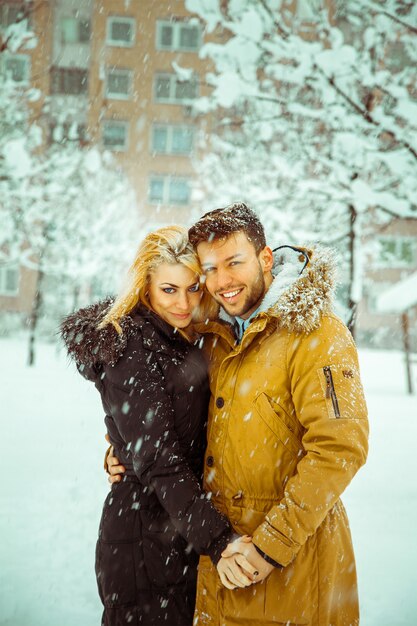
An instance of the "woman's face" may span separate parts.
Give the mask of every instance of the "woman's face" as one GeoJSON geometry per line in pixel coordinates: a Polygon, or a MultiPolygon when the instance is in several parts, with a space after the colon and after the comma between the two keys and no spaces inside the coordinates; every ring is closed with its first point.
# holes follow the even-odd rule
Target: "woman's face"
{"type": "Polygon", "coordinates": [[[179,263],[174,264],[162,263],[155,269],[151,275],[149,290],[149,301],[153,310],[164,320],[174,327],[182,329],[189,325],[191,321],[193,312],[198,306],[202,295],[200,290],[199,277],[183,265],[179,263]]]}

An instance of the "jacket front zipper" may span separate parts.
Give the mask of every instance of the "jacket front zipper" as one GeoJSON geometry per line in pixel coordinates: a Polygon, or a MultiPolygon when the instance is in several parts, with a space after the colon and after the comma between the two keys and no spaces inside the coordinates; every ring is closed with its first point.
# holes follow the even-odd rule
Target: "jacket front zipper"
{"type": "Polygon", "coordinates": [[[331,398],[333,406],[334,413],[336,418],[341,418],[338,402],[333,380],[331,369],[328,365],[323,368],[326,380],[326,398],[331,398]]]}

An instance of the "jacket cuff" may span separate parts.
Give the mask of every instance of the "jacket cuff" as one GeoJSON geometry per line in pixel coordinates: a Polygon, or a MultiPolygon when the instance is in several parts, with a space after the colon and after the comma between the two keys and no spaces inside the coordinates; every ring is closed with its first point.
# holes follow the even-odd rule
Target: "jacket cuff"
{"type": "Polygon", "coordinates": [[[285,567],[292,562],[298,552],[299,546],[292,545],[288,542],[284,542],[284,538],[282,534],[273,527],[266,519],[253,533],[253,543],[257,545],[260,549],[282,566],[285,567]]]}
{"type": "Polygon", "coordinates": [[[253,544],[258,553],[262,556],[265,561],[270,564],[277,568],[282,568],[283,566],[279,563],[270,557],[265,553],[255,544],[253,544]]]}
{"type": "Polygon", "coordinates": [[[220,559],[222,553],[225,549],[229,543],[240,537],[240,536],[229,529],[225,531],[211,543],[209,549],[208,547],[207,553],[210,557],[214,565],[216,566],[220,559]]]}

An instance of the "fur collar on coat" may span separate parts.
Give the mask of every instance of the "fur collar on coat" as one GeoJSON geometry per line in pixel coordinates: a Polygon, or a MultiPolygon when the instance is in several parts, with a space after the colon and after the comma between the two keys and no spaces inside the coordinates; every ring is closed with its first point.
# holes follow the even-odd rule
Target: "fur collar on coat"
{"type": "Polygon", "coordinates": [[[111,323],[102,329],[97,329],[98,325],[113,302],[112,298],[107,299],[78,310],[66,317],[61,324],[61,335],[69,355],[78,365],[91,366],[102,364],[114,365],[120,357],[125,349],[129,338],[137,331],[137,327],[130,316],[125,316],[120,322],[123,332],[119,335],[111,323]]]}

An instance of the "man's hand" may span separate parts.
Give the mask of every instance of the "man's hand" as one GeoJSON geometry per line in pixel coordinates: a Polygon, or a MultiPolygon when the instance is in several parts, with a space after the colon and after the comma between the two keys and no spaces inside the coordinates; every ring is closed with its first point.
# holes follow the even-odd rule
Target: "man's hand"
{"type": "Polygon", "coordinates": [[[247,560],[257,572],[257,576],[253,575],[252,582],[260,582],[266,578],[274,569],[274,566],[268,563],[257,551],[252,542],[243,541],[240,539],[228,544],[226,548],[222,553],[222,559],[223,557],[226,561],[234,555],[240,554],[246,557],[247,560]]]}
{"type": "MultiPolygon", "coordinates": [[[[123,474],[126,470],[124,466],[120,464],[118,458],[114,454],[114,450],[112,445],[106,452],[105,461],[105,466],[106,470],[109,475],[108,480],[111,483],[117,483],[122,480],[123,474]]],[[[106,433],[105,437],[110,444],[109,436],[106,433]]]]}

